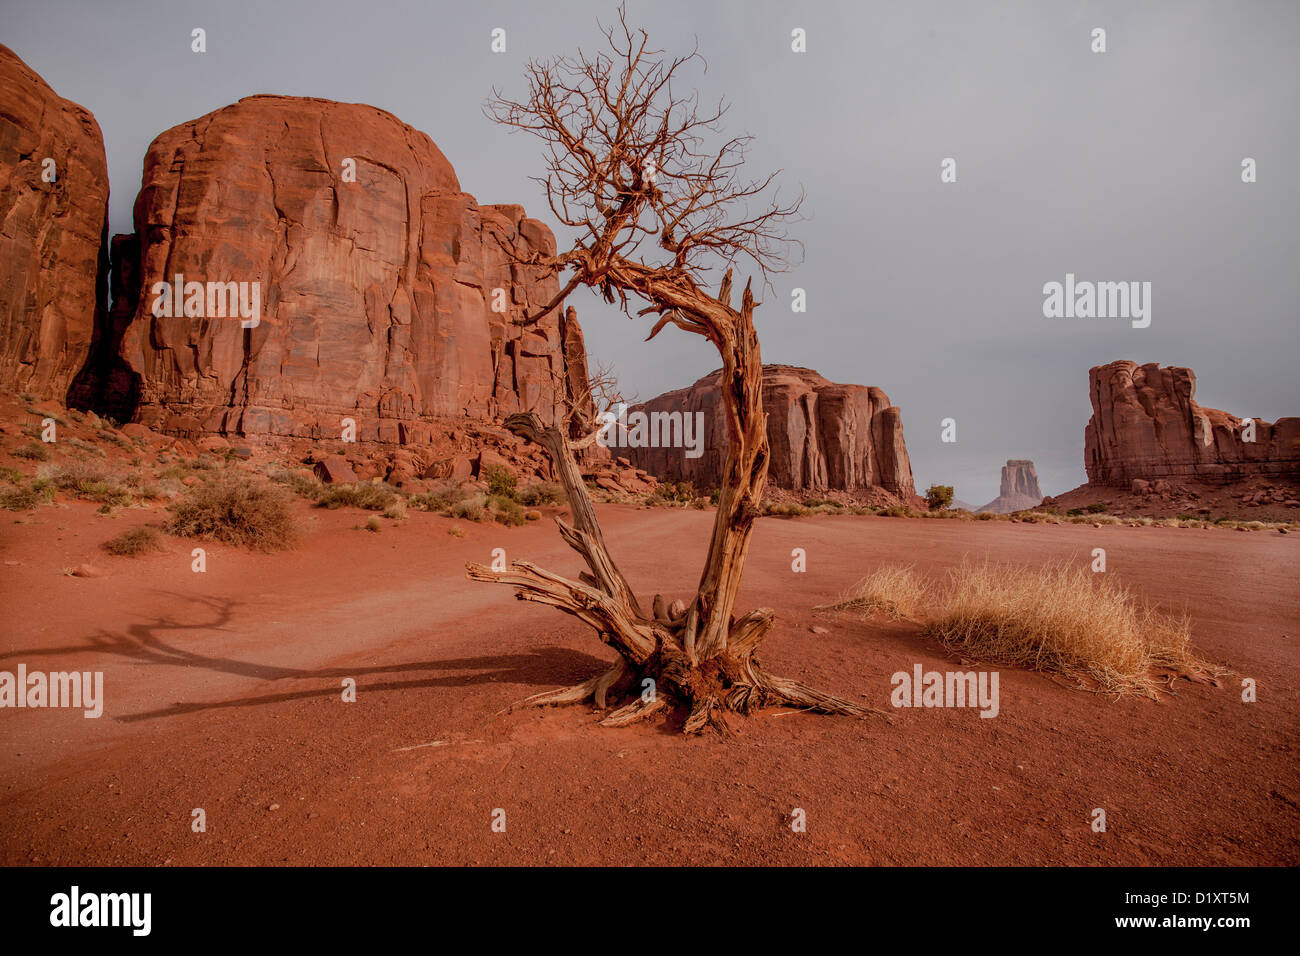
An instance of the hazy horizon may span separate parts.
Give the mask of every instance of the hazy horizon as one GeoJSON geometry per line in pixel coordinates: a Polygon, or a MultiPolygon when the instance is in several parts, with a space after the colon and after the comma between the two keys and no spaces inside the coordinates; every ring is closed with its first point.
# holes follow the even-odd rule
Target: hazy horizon
{"type": "MultiPolygon", "coordinates": [[[[1300,78],[1293,62],[1300,35],[1300,6],[1292,3],[888,4],[790,3],[628,2],[628,18],[671,54],[688,50],[697,38],[709,72],[697,75],[703,99],[728,97],[727,132],[756,136],[750,159],[756,174],[781,167],[783,186],[807,190],[806,219],[791,231],[805,246],[803,262],[775,280],[756,316],[765,362],[811,367],[831,380],[881,387],[900,408],[918,492],[932,483],[954,484],[957,497],[977,507],[994,498],[1006,459],[1033,459],[1046,495],[1083,483],[1083,432],[1090,413],[1087,369],[1119,359],[1192,367],[1200,404],[1271,421],[1300,413],[1293,365],[1300,339],[1300,189],[1288,165],[1300,151],[1300,78]],[[1150,328],[1117,319],[1044,319],[1042,286],[1071,274],[1087,280],[1152,282],[1150,328]],[[940,421],[957,419],[958,443],[940,443],[940,421]],[[807,291],[808,313],[790,312],[790,289],[807,291]],[[790,30],[807,30],[807,53],[790,52],[790,30]],[[940,183],[940,161],[956,158],[957,182],[940,183]],[[1107,53],[1090,51],[1092,28],[1107,29],[1107,53]],[[1257,160],[1258,182],[1241,182],[1242,158],[1257,160]]],[[[63,2],[7,0],[0,14],[0,39],[64,96],[93,112],[104,134],[110,172],[110,233],[128,232],[145,150],[164,130],[259,92],[311,96],[376,105],[431,136],[480,203],[515,202],[556,228],[539,186],[541,143],[496,127],[481,112],[493,86],[521,95],[526,60],[598,47],[615,3],[565,2],[522,8],[487,1],[469,9],[410,2],[337,3],[63,2]],[[207,30],[207,53],[189,50],[193,27],[207,30]],[[507,30],[507,53],[488,49],[494,27],[507,30]]],[[[689,384],[720,364],[707,343],[672,330],[643,346],[648,330],[585,292],[574,296],[593,363],[613,364],[628,394],[644,399],[689,384]]]]}

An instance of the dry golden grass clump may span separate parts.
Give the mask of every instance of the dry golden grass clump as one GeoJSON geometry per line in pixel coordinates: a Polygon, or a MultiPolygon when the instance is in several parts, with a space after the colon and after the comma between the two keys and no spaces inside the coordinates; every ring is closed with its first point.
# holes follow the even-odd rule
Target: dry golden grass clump
{"type": "Polygon", "coordinates": [[[168,529],[175,535],[215,540],[265,551],[290,548],[296,540],[298,529],[288,497],[280,488],[236,470],[221,470],[213,477],[190,488],[186,495],[171,506],[173,513],[168,529]]]}
{"type": "Polygon", "coordinates": [[[822,608],[826,610],[857,610],[879,614],[896,619],[914,619],[918,611],[926,601],[928,589],[927,582],[915,571],[913,565],[903,566],[881,566],[856,585],[841,602],[822,608]]]}
{"type": "Polygon", "coordinates": [[[1117,694],[1138,693],[1155,698],[1157,686],[1179,676],[1212,683],[1223,671],[1195,656],[1190,647],[1190,626],[1186,615],[1168,615],[1135,598],[1127,589],[1085,567],[1055,564],[1036,569],[964,564],[949,575],[924,630],[954,650],[982,659],[1056,673],[1084,687],[1117,694]]]}
{"type": "Polygon", "coordinates": [[[1125,588],[1083,566],[1053,564],[1037,568],[966,564],[950,572],[942,586],[934,586],[908,566],[878,567],[847,599],[826,609],[857,609],[920,622],[924,632],[963,656],[1056,674],[1083,688],[1113,694],[1139,694],[1154,698],[1177,677],[1214,684],[1226,671],[1197,657],[1191,647],[1188,617],[1165,614],[1140,601],[1125,588]]]}

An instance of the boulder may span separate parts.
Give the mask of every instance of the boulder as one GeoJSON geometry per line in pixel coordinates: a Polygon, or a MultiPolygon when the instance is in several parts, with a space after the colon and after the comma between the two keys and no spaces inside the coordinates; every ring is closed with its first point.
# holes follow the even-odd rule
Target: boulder
{"type": "Polygon", "coordinates": [[[325,483],[354,483],[358,480],[358,476],[346,458],[338,455],[330,455],[315,463],[313,471],[316,477],[325,483]]]}
{"type": "Polygon", "coordinates": [[[73,381],[86,364],[102,319],[107,291],[106,223],[109,188],[104,142],[92,113],[55,93],[42,78],[7,47],[0,47],[0,210],[0,385],[44,399],[67,400],[73,381]]]}

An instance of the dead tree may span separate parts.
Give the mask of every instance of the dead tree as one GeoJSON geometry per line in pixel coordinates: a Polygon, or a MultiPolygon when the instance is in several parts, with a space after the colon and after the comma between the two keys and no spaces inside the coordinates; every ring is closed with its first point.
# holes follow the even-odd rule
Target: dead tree
{"type": "Polygon", "coordinates": [[[649,46],[646,31],[629,29],[621,9],[618,25],[604,31],[609,50],[528,64],[529,98],[519,103],[496,93],[486,109],[494,121],[539,136],[546,145],[547,176],[540,177],[555,217],[578,234],[569,250],[520,261],[566,279],[550,304],[520,321],[531,323],[554,311],[579,284],[598,289],[632,317],[632,299],[646,303],[635,315],[657,315],[647,342],[669,325],[706,338],[720,353],[728,448],[713,532],[697,593],[689,604],[655,595],[648,614],[611,557],[574,454],[596,439],[594,426],[575,438],[570,421],[547,425],[533,412],[508,417],[505,427],[545,449],[568,496],[573,523],[558,522],[561,535],[583,558],[588,569],[575,581],[521,560],[502,572],[468,564],[469,579],[511,585],[520,599],[554,606],[591,626],[620,656],[613,668],[579,685],[536,695],[528,704],[577,703],[591,698],[602,711],[615,696],[630,698],[601,721],[606,726],[623,726],[678,705],[687,709],[683,730],[726,729],[726,711],[745,713],[765,705],[787,705],[828,713],[863,716],[867,709],[764,670],[756,651],[775,619],[767,607],[736,614],[737,591],[768,474],[769,452],[761,393],[762,361],[753,321],[754,297],[748,282],[736,307],[732,301],[732,268],[728,268],[716,295],[700,285],[710,264],[747,262],[765,278],[786,262],[785,224],[797,216],[802,196],[784,206],[770,190],[777,173],[752,181],[740,175],[749,136],[722,139],[719,133],[725,105],[701,111],[698,95],[678,96],[673,86],[699,52],[670,60],[649,46]]]}

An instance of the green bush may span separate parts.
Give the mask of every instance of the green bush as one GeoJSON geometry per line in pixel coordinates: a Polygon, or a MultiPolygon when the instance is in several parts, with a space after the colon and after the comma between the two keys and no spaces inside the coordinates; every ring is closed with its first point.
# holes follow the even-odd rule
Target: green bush
{"type": "Polygon", "coordinates": [[[516,476],[503,466],[494,465],[488,467],[485,471],[484,477],[486,481],[489,495],[496,497],[514,498],[516,492],[517,482],[516,476]]]}
{"type": "Polygon", "coordinates": [[[1087,505],[1087,510],[1089,513],[1096,514],[1104,513],[1108,510],[1108,506],[1104,503],[1099,502],[1095,502],[1087,505]]]}
{"type": "Polygon", "coordinates": [[[954,495],[954,487],[932,484],[927,490],[925,494],[927,506],[930,510],[941,510],[947,508],[952,502],[954,495]]]}

